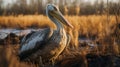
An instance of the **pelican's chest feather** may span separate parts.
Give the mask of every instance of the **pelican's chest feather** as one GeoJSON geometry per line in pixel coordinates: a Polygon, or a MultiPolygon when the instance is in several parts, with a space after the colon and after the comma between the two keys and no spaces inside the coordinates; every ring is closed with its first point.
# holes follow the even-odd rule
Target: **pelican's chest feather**
{"type": "Polygon", "coordinates": [[[49,43],[56,43],[57,46],[59,44],[66,45],[67,40],[67,36],[65,30],[64,29],[62,30],[58,31],[60,32],[56,31],[55,31],[49,41],[51,42],[49,43]]]}

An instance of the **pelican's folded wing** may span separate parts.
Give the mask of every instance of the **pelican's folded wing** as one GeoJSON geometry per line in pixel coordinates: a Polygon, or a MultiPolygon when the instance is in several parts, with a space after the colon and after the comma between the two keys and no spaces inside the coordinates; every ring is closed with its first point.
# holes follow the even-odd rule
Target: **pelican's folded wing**
{"type": "Polygon", "coordinates": [[[32,32],[27,35],[23,38],[21,43],[20,46],[19,55],[20,59],[24,59],[28,56],[32,54],[39,49],[44,48],[45,44],[49,39],[52,35],[54,33],[48,28],[46,28],[46,29],[35,32],[32,32]]]}

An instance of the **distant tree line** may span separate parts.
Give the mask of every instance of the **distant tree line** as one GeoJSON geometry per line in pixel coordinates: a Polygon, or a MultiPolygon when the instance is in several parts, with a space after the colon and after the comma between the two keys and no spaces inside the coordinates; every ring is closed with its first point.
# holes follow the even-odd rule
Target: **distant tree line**
{"type": "Polygon", "coordinates": [[[7,4],[7,6],[6,7],[2,7],[2,6],[4,2],[3,0],[0,0],[0,15],[17,15],[21,14],[25,15],[30,14],[45,14],[45,8],[46,4],[50,3],[54,3],[54,4],[58,5],[62,13],[66,15],[89,15],[93,14],[98,15],[98,14],[100,15],[108,13],[111,14],[116,14],[114,13],[119,14],[120,12],[120,1],[117,3],[113,2],[109,2],[108,4],[106,3],[102,0],[100,2],[97,0],[96,0],[94,4],[92,4],[89,2],[83,2],[83,0],[70,0],[72,1],[64,0],[29,0],[29,2],[26,0],[16,0],[16,2],[11,4],[7,4]]]}

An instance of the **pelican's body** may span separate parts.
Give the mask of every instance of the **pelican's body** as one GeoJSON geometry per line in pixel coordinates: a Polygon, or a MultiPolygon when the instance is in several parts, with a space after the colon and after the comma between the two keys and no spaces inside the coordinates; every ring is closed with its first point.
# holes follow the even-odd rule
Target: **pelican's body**
{"type": "Polygon", "coordinates": [[[39,57],[42,57],[42,60],[46,62],[47,61],[52,61],[56,59],[59,55],[65,48],[68,43],[69,43],[70,39],[70,37],[66,33],[64,29],[64,28],[61,23],[63,23],[68,26],[71,27],[72,27],[64,18],[57,8],[53,5],[51,5],[51,4],[47,6],[46,11],[47,16],[56,24],[57,29],[55,30],[51,28],[47,28],[41,31],[33,32],[32,32],[24,37],[21,44],[20,48],[19,53],[20,60],[25,60],[29,59],[31,61],[35,61],[39,60],[39,57]]]}

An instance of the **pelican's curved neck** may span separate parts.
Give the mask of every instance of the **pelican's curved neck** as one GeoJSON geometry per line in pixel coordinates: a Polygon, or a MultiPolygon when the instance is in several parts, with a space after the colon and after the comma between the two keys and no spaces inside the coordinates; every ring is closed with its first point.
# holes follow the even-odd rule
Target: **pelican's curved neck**
{"type": "Polygon", "coordinates": [[[57,31],[61,31],[59,30],[63,29],[63,26],[58,20],[47,13],[48,17],[53,21],[57,28],[57,31]]]}
{"type": "Polygon", "coordinates": [[[63,29],[63,25],[55,19],[53,17],[53,20],[52,20],[56,26],[57,28],[57,30],[63,29]]]}

